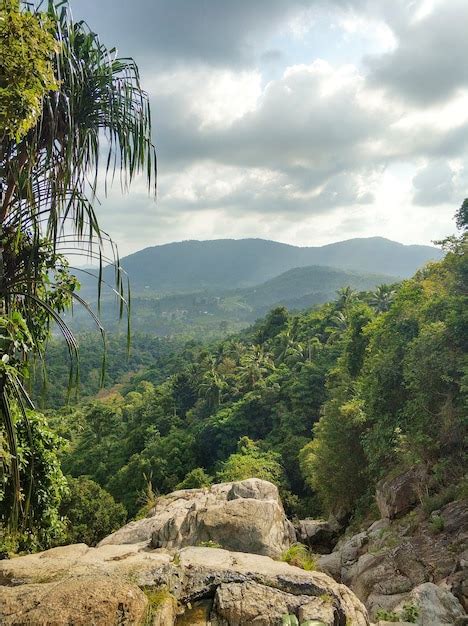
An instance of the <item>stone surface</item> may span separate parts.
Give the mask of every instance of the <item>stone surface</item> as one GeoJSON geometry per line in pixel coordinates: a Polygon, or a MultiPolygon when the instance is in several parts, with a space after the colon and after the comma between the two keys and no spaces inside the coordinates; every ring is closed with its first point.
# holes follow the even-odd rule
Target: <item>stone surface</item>
{"type": "Polygon", "coordinates": [[[121,580],[97,577],[66,580],[52,583],[30,584],[13,587],[0,587],[0,623],[4,626],[87,626],[108,626],[112,625],[131,626],[143,623],[148,609],[148,598],[137,586],[121,580]]]}
{"type": "Polygon", "coordinates": [[[335,546],[338,540],[341,527],[335,520],[305,519],[298,521],[295,525],[296,534],[298,541],[305,544],[316,553],[321,554],[326,554],[331,552],[335,546]]]}
{"type": "Polygon", "coordinates": [[[376,497],[377,505],[381,514],[382,518],[393,519],[409,511],[418,501],[422,492],[421,488],[425,480],[425,472],[422,467],[416,466],[394,477],[379,482],[376,489],[376,497]]]}
{"type": "Polygon", "coordinates": [[[429,582],[420,585],[414,588],[406,599],[395,607],[395,611],[399,611],[403,609],[404,604],[409,603],[418,607],[419,613],[416,623],[422,626],[439,626],[454,625],[457,619],[465,614],[463,608],[457,599],[448,591],[429,582]]]}
{"type": "Polygon", "coordinates": [[[368,530],[340,540],[332,554],[319,556],[318,567],[338,581],[350,587],[365,604],[372,618],[379,608],[390,610],[410,600],[412,590],[426,583],[435,583],[450,592],[466,610],[468,586],[467,580],[468,562],[468,503],[464,501],[455,501],[443,507],[438,514],[443,522],[441,531],[435,533],[430,521],[419,518],[417,512],[412,512],[402,518],[391,521],[381,520],[373,524],[368,530]]]}
{"type": "Polygon", "coordinates": [[[199,545],[208,542],[216,543],[227,549],[271,556],[278,556],[295,541],[295,530],[286,517],[276,487],[269,482],[256,479],[249,479],[244,481],[214,485],[209,488],[201,489],[181,490],[160,498],[149,516],[145,519],[130,523],[103,540],[99,545],[139,543],[145,541],[151,541],[152,547],[173,550],[186,546],[199,545]]]}
{"type": "MultiPolygon", "coordinates": [[[[213,606],[211,618],[221,624],[237,623],[242,626],[250,623],[245,616],[256,609],[247,597],[242,599],[242,590],[252,590],[258,610],[261,601],[262,610],[268,608],[268,621],[253,621],[254,624],[281,624],[277,615],[284,607],[293,609],[297,616],[317,614],[324,618],[333,614],[334,624],[345,625],[347,620],[355,626],[368,626],[366,608],[348,588],[320,572],[308,572],[264,556],[204,547],[187,547],[172,555],[163,549],[150,549],[144,544],[116,545],[108,544],[95,548],[89,548],[83,545],[68,546],[37,554],[0,562],[0,605],[13,606],[12,594],[22,604],[26,603],[30,589],[45,598],[53,588],[58,594],[67,593],[67,589],[80,589],[80,598],[75,603],[71,592],[66,597],[70,600],[49,604],[48,624],[110,624],[127,624],[113,620],[111,611],[121,604],[127,611],[127,604],[119,598],[127,591],[134,593],[132,624],[140,625],[139,616],[147,606],[148,598],[137,589],[142,586],[146,591],[165,589],[175,597],[182,609],[188,607],[188,619],[203,618],[197,602],[211,600],[213,606]],[[86,615],[106,615],[107,622],[87,622],[73,621],[73,611],[79,611],[86,615]],[[67,605],[67,622],[60,621],[63,603],[67,605]],[[228,615],[236,615],[240,611],[237,622],[226,621],[228,615]],[[88,592],[93,594],[89,603],[90,609],[84,609],[88,592]],[[109,587],[102,591],[99,586],[103,579],[109,587]]],[[[9,623],[19,626],[33,624],[9,611],[14,616],[9,623]]],[[[182,615],[180,624],[198,622],[184,622],[182,615]]]]}

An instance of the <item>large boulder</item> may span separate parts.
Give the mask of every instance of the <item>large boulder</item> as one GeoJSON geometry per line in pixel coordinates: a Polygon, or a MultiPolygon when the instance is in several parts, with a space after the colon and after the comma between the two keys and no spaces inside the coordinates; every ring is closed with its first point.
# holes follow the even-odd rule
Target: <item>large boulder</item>
{"type": "Polygon", "coordinates": [[[253,623],[259,626],[280,626],[284,613],[293,613],[299,620],[318,619],[328,626],[369,626],[366,608],[349,589],[322,573],[305,571],[268,557],[207,547],[190,547],[171,553],[163,549],[151,549],[145,544],[116,545],[108,544],[100,547],[70,546],[0,562],[0,605],[4,613],[2,623],[20,626],[43,624],[58,626],[69,624],[94,624],[110,626],[150,623],[169,626],[174,623],[175,617],[170,598],[178,602],[177,624],[232,626],[246,626],[253,623]],[[40,600],[39,607],[36,621],[29,621],[30,609],[36,600],[40,600]],[[164,617],[161,622],[161,612],[164,608],[164,617]]]}
{"type": "Polygon", "coordinates": [[[300,520],[295,524],[295,528],[298,541],[308,546],[313,551],[318,554],[326,554],[331,553],[338,540],[340,532],[342,528],[338,522],[333,518],[329,520],[313,519],[309,519],[300,520]]]}
{"type": "Polygon", "coordinates": [[[416,624],[423,626],[444,626],[456,624],[457,619],[465,615],[463,608],[457,599],[447,590],[437,586],[433,583],[427,582],[416,587],[411,591],[408,597],[395,608],[395,612],[403,611],[405,606],[415,606],[417,613],[416,624]]]}
{"type": "Polygon", "coordinates": [[[438,523],[434,524],[434,518],[421,519],[415,510],[404,517],[392,521],[384,519],[374,523],[367,530],[341,540],[332,554],[319,556],[318,567],[336,580],[350,587],[366,605],[371,617],[375,617],[379,609],[391,611],[413,601],[414,589],[427,589],[424,584],[433,583],[446,590],[462,609],[467,609],[468,533],[468,503],[464,501],[455,501],[443,507],[436,515],[438,523]]]}
{"type": "Polygon", "coordinates": [[[230,550],[248,552],[275,557],[281,555],[295,540],[295,532],[293,526],[286,518],[277,489],[272,483],[258,479],[250,479],[242,481],[214,485],[210,488],[181,490],[160,498],[148,517],[128,524],[102,541],[99,545],[116,544],[129,544],[149,541],[153,548],[165,548],[172,550],[187,546],[213,543],[230,550]]]}
{"type": "Polygon", "coordinates": [[[377,484],[376,491],[376,497],[377,505],[381,514],[382,518],[394,519],[409,511],[418,501],[422,492],[422,486],[426,479],[426,474],[424,468],[416,466],[396,476],[381,481],[377,484]]]}
{"type": "Polygon", "coordinates": [[[143,623],[148,611],[148,598],[138,587],[122,580],[94,576],[90,578],[69,579],[58,582],[36,583],[10,587],[0,587],[0,623],[4,626],[67,626],[71,624],[75,626],[107,626],[111,625],[130,626],[143,623]]]}

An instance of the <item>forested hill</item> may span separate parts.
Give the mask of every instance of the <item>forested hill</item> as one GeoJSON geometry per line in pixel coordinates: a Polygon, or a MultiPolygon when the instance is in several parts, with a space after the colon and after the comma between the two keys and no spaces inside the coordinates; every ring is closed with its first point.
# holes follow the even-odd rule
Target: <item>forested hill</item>
{"type": "MultiPolygon", "coordinates": [[[[173,243],[147,248],[124,258],[121,263],[129,275],[134,293],[153,291],[161,293],[193,292],[197,290],[246,287],[262,283],[290,269],[314,265],[324,265],[357,272],[372,272],[401,277],[409,277],[428,261],[441,259],[442,251],[429,246],[405,245],[379,237],[348,240],[319,247],[297,247],[277,242],[259,239],[192,241],[173,243]]],[[[108,268],[109,280],[113,281],[113,270],[108,268]]]]}
{"type": "Polygon", "coordinates": [[[314,305],[333,300],[340,289],[348,287],[360,291],[368,291],[380,284],[389,284],[397,282],[396,278],[388,275],[347,271],[336,268],[315,265],[306,267],[299,267],[289,270],[274,278],[269,280],[258,286],[243,289],[238,292],[253,311],[255,317],[266,312],[274,306],[283,305],[291,309],[304,309],[314,305]]]}
{"type": "Polygon", "coordinates": [[[419,271],[413,279],[368,294],[343,289],[334,301],[309,311],[293,314],[280,306],[236,338],[231,337],[215,346],[188,344],[171,360],[162,355],[158,367],[166,376],[153,369],[121,384],[103,401],[68,408],[52,417],[52,425],[69,441],[62,459],[64,471],[78,478],[85,475],[107,490],[134,515],[144,501],[142,494],[166,493],[180,487],[193,487],[254,476],[271,480],[279,486],[288,513],[299,517],[330,514],[367,515],[371,509],[376,484],[384,476],[419,465],[428,475],[424,502],[429,512],[466,493],[465,426],[467,328],[467,268],[466,242],[453,240],[446,258],[419,271]]]}

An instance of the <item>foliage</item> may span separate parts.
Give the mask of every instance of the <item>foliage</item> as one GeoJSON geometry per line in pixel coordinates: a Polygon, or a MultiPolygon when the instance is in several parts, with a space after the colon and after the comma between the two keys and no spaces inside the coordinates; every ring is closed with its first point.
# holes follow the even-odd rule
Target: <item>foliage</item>
{"type": "MultiPolygon", "coordinates": [[[[42,456],[53,444],[45,437],[34,439],[36,423],[30,420],[28,412],[33,406],[25,387],[29,364],[33,358],[41,359],[51,325],[54,321],[65,338],[71,360],[76,363],[78,345],[62,316],[74,299],[84,306],[104,336],[104,331],[97,317],[77,292],[78,284],[63,253],[69,256],[82,252],[87,245],[87,254],[101,263],[108,261],[104,245],[108,241],[113,259],[117,261],[116,290],[121,302],[121,312],[126,304],[123,282],[114,245],[100,228],[92,205],[99,171],[109,174],[119,171],[124,189],[139,172],[144,172],[151,190],[155,179],[155,160],[147,95],[140,87],[138,71],[133,61],[117,58],[115,51],[106,49],[83,22],[73,23],[65,1],[49,2],[45,12],[14,0],[0,0],[0,193],[0,240],[0,430],[3,449],[2,521],[13,532],[29,532],[42,545],[52,538],[42,536],[37,523],[44,523],[44,532],[57,534],[56,501],[52,486],[46,487],[50,494],[49,511],[43,501],[41,467],[34,455],[42,456]],[[103,154],[107,159],[103,169],[99,165],[103,154]],[[25,466],[31,474],[24,475],[25,466]]],[[[60,491],[58,469],[56,491],[60,491]]],[[[76,371],[71,370],[70,384],[76,371]]]]}
{"type": "Polygon", "coordinates": [[[218,543],[211,540],[207,540],[209,541],[203,541],[198,544],[199,547],[206,547],[210,548],[221,549],[222,547],[222,545],[218,543]]]}
{"type": "Polygon", "coordinates": [[[42,110],[42,101],[49,91],[57,91],[58,83],[54,74],[52,59],[58,48],[53,32],[54,23],[45,13],[35,13],[20,10],[20,0],[1,0],[0,5],[0,145],[6,138],[19,142],[37,122],[42,110]]]}
{"type": "Polygon", "coordinates": [[[219,482],[228,482],[247,479],[248,478],[257,478],[275,483],[279,486],[284,485],[285,481],[284,471],[280,464],[281,457],[278,453],[271,451],[262,452],[258,446],[248,437],[243,437],[239,440],[237,452],[233,454],[222,464],[221,468],[216,477],[219,482]]]}
{"type": "Polygon", "coordinates": [[[455,218],[456,224],[458,229],[463,231],[468,229],[468,198],[463,201],[461,206],[456,213],[455,218]]]}
{"type": "Polygon", "coordinates": [[[308,571],[312,571],[316,569],[316,563],[314,557],[306,546],[300,543],[295,543],[282,554],[281,560],[288,563],[290,565],[295,566],[308,571]]]}
{"type": "Polygon", "coordinates": [[[126,511],[123,505],[115,502],[112,496],[96,483],[85,476],[77,478],[67,477],[68,491],[60,505],[60,513],[66,520],[66,532],[65,543],[84,543],[90,546],[94,546],[103,538],[122,526],[126,519],[126,511]]]}
{"type": "Polygon", "coordinates": [[[343,353],[328,380],[330,396],[323,406],[321,419],[315,429],[315,438],[301,453],[301,466],[307,481],[317,491],[326,510],[355,512],[361,498],[372,493],[376,481],[397,466],[403,467],[422,462],[433,473],[443,466],[446,472],[437,479],[441,490],[460,476],[465,465],[464,455],[466,424],[463,384],[467,345],[466,325],[467,295],[464,281],[468,272],[465,236],[448,241],[448,254],[442,262],[429,265],[399,288],[389,310],[367,320],[354,308],[347,313],[362,321],[355,325],[350,321],[342,339],[343,353]]]}
{"type": "Polygon", "coordinates": [[[417,606],[410,603],[406,603],[401,611],[397,612],[384,609],[378,609],[376,612],[376,619],[389,622],[399,622],[416,623],[420,612],[417,606]]]}
{"type": "MultiPolygon", "coordinates": [[[[43,416],[35,412],[28,412],[26,421],[18,409],[12,406],[16,429],[19,477],[22,488],[20,493],[24,514],[21,525],[12,533],[7,532],[14,495],[9,488],[9,467],[2,456],[3,465],[0,469],[0,533],[3,553],[20,550],[45,549],[63,540],[65,536],[65,527],[59,508],[61,500],[67,491],[67,484],[61,470],[58,454],[64,442],[51,430],[43,416]]],[[[4,434],[0,429],[0,435],[4,434]]]]}
{"type": "Polygon", "coordinates": [[[443,531],[445,526],[444,519],[442,516],[438,515],[433,515],[430,517],[429,524],[429,528],[433,534],[437,534],[443,531]]]}
{"type": "Polygon", "coordinates": [[[199,488],[208,487],[211,485],[213,479],[207,474],[203,468],[199,467],[193,469],[187,474],[182,482],[177,485],[177,489],[195,489],[199,488]]]}
{"type": "Polygon", "coordinates": [[[446,258],[420,271],[414,278],[390,289],[395,292],[386,311],[372,305],[372,294],[342,290],[334,301],[305,313],[291,313],[279,308],[241,334],[210,346],[186,345],[162,366],[163,376],[152,384],[142,381],[154,377],[154,369],[128,380],[113,395],[54,416],[69,444],[63,456],[64,470],[76,477],[87,472],[134,515],[148,476],[154,492],[164,494],[176,488],[205,486],[214,480],[232,480],[255,476],[276,482],[289,515],[314,516],[332,512],[344,518],[367,514],[377,481],[384,475],[416,463],[424,464],[432,478],[428,497],[433,501],[452,484],[460,484],[464,466],[464,400],[468,383],[464,369],[467,345],[466,291],[467,271],[464,238],[449,241],[446,258]]]}

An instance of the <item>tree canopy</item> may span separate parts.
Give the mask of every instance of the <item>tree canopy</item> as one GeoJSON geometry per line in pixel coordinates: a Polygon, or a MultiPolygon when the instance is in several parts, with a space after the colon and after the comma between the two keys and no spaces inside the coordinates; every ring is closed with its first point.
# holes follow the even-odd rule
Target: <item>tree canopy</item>
{"type": "MultiPolygon", "coordinates": [[[[124,190],[140,171],[146,177],[150,190],[154,190],[156,170],[148,99],[140,84],[138,69],[132,60],[118,58],[114,49],[108,50],[83,22],[73,22],[66,1],[49,2],[46,10],[34,9],[15,0],[0,0],[0,280],[0,427],[7,455],[2,458],[4,478],[0,493],[0,521],[15,527],[20,519],[24,527],[32,515],[30,501],[20,480],[23,469],[19,462],[19,448],[28,444],[19,437],[20,424],[29,422],[28,409],[34,408],[23,385],[31,357],[42,358],[44,343],[48,337],[50,324],[54,322],[65,336],[71,359],[77,360],[77,342],[61,316],[74,299],[86,307],[103,334],[99,320],[77,293],[77,282],[66,259],[83,252],[100,263],[110,261],[116,264],[116,291],[120,296],[122,309],[126,304],[123,281],[114,244],[100,228],[93,204],[100,172],[118,175],[124,190]]],[[[30,428],[26,425],[25,434],[31,441],[30,428]]]]}

